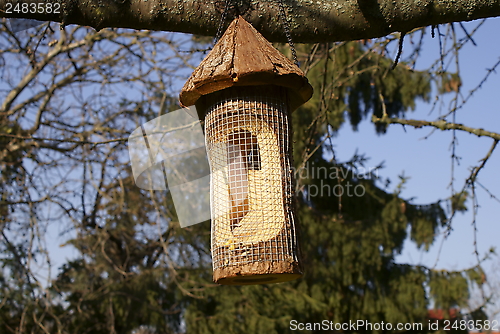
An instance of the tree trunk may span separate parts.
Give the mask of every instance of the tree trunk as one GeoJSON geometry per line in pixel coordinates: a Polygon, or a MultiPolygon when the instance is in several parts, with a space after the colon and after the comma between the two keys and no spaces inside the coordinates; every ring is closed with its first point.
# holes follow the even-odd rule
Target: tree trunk
{"type": "MultiPolygon", "coordinates": [[[[297,0],[283,0],[292,36],[295,42],[330,42],[374,38],[384,36],[392,32],[408,32],[418,27],[490,17],[500,16],[500,1],[492,0],[349,0],[340,1],[324,0],[319,1],[297,0]]],[[[19,17],[84,25],[100,29],[107,27],[115,27],[184,32],[203,35],[215,35],[225,4],[224,0],[203,1],[198,0],[38,0],[0,0],[0,17],[19,17]],[[29,5],[26,13],[14,10],[17,3],[21,5],[17,8],[22,10],[22,4],[33,3],[52,4],[52,9],[60,5],[60,13],[56,14],[39,13],[44,5],[29,5]]],[[[231,9],[227,17],[227,24],[236,14],[240,14],[256,28],[268,39],[273,42],[286,41],[282,22],[279,12],[279,1],[233,0],[229,0],[231,9]]]]}

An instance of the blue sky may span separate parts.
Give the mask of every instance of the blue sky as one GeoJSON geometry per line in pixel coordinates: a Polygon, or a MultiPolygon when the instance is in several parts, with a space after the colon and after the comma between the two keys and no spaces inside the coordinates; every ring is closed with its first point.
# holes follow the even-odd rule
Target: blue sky
{"type": "MultiPolygon", "coordinates": [[[[349,124],[344,124],[334,140],[337,160],[342,161],[348,160],[357,151],[370,157],[369,166],[375,166],[385,160],[385,168],[379,172],[379,176],[388,177],[393,181],[392,188],[398,183],[398,174],[410,177],[402,194],[403,198],[414,198],[414,203],[421,204],[431,203],[450,196],[451,168],[451,153],[452,132],[439,130],[432,132],[431,128],[416,129],[407,126],[404,130],[401,125],[391,125],[385,135],[377,135],[373,126],[368,120],[359,125],[358,132],[353,132],[349,124]]],[[[474,253],[474,235],[472,210],[464,214],[458,213],[453,221],[453,230],[450,236],[442,243],[442,235],[429,252],[420,251],[410,242],[406,242],[402,255],[396,259],[400,262],[424,265],[441,269],[458,270],[470,267],[477,263],[474,253]]],[[[500,31],[500,18],[487,20],[473,37],[477,47],[469,42],[460,53],[460,73],[462,80],[461,91],[464,97],[483,80],[489,68],[500,60],[500,44],[494,43],[500,31]]],[[[485,84],[473,96],[466,105],[456,113],[456,122],[494,132],[500,132],[500,74],[492,73],[485,84]]],[[[476,218],[478,251],[482,257],[492,247],[496,247],[500,255],[500,202],[493,199],[483,190],[478,187],[477,192],[480,208],[476,218]]],[[[455,190],[461,189],[470,173],[470,168],[479,165],[479,161],[487,154],[493,142],[492,138],[478,137],[468,133],[456,131],[458,142],[455,153],[461,158],[460,165],[455,165],[454,175],[455,181],[455,190]]],[[[477,179],[500,199],[500,144],[477,179]]],[[[422,56],[417,63],[416,69],[425,69],[439,57],[439,42],[437,38],[432,39],[429,32],[425,39],[422,56]]],[[[433,105],[419,102],[415,111],[407,113],[406,118],[413,119],[436,120],[441,112],[437,109],[431,112],[433,105]]],[[[448,94],[443,98],[441,114],[446,114],[452,94],[448,94]]],[[[471,30],[479,23],[477,21],[464,24],[467,30],[471,30]]],[[[411,46],[407,41],[403,53],[411,53],[411,46]]],[[[486,264],[487,270],[494,261],[500,262],[498,257],[486,264]]],[[[455,27],[458,33],[464,35],[457,23],[455,27]]],[[[467,206],[470,210],[473,206],[469,199],[467,206]]],[[[452,71],[456,66],[452,63],[448,70],[452,71]]]]}
{"type": "MultiPolygon", "coordinates": [[[[451,151],[452,131],[432,132],[430,128],[418,129],[396,125],[391,125],[385,135],[377,135],[373,125],[368,119],[359,124],[358,131],[354,132],[346,122],[334,139],[337,161],[349,160],[355,152],[364,153],[371,159],[366,167],[373,167],[384,161],[385,168],[379,172],[380,176],[392,179],[391,188],[397,184],[399,175],[403,174],[410,177],[401,195],[405,198],[414,198],[414,203],[425,204],[449,197],[451,193],[449,186],[451,178],[451,151]]],[[[397,259],[401,263],[420,264],[440,269],[459,270],[473,266],[476,262],[474,251],[474,230],[472,224],[472,211],[463,214],[459,213],[453,221],[453,233],[441,244],[442,236],[428,252],[420,251],[409,241],[405,246],[403,252],[397,259]]],[[[464,96],[481,82],[487,72],[500,58],[500,43],[495,43],[500,27],[500,19],[488,19],[473,37],[477,47],[469,42],[460,53],[460,73],[463,83],[461,90],[464,96]]],[[[456,115],[457,122],[495,132],[500,132],[500,75],[493,73],[483,87],[476,92],[473,97],[456,115]]],[[[476,218],[478,250],[481,256],[494,246],[500,254],[500,202],[490,198],[485,191],[479,188],[477,192],[480,208],[476,218]]],[[[479,138],[468,133],[457,132],[457,155],[461,157],[460,165],[455,165],[455,189],[461,189],[473,166],[477,166],[490,148],[493,139],[487,138],[479,138]]],[[[500,179],[497,173],[500,169],[500,151],[495,151],[477,180],[486,186],[500,199],[500,179]]],[[[437,119],[440,113],[446,113],[451,95],[447,95],[437,109],[430,113],[432,106],[422,102],[418,103],[416,110],[407,114],[407,118],[433,120],[437,119]]],[[[425,69],[439,57],[439,42],[437,38],[432,39],[429,32],[425,38],[422,56],[417,63],[416,69],[425,69]]],[[[58,267],[75,254],[66,246],[63,251],[57,246],[65,240],[57,240],[57,231],[51,231],[49,238],[53,240],[50,246],[53,256],[54,265],[58,267]]],[[[411,44],[407,40],[403,54],[403,58],[411,52],[411,44]]],[[[463,25],[470,31],[477,25],[476,21],[463,25]]],[[[463,35],[457,23],[456,30],[463,35]]],[[[471,202],[467,201],[467,206],[471,209],[471,202]]],[[[493,261],[485,265],[488,269],[493,261]]],[[[448,70],[453,70],[453,63],[448,70]]]]}

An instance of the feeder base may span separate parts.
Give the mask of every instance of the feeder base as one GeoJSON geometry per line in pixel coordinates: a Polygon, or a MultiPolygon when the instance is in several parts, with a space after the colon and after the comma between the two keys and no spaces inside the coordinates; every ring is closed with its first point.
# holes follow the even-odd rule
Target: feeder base
{"type": "Polygon", "coordinates": [[[302,277],[302,271],[300,268],[298,263],[293,261],[287,262],[277,262],[263,261],[246,264],[229,266],[215,269],[213,274],[213,278],[216,283],[224,285],[248,285],[265,284],[285,282],[297,279],[302,277]]]}
{"type": "Polygon", "coordinates": [[[224,285],[249,285],[266,284],[286,282],[300,278],[303,275],[299,274],[262,274],[260,275],[254,275],[240,276],[228,277],[219,279],[216,283],[224,285]]]}

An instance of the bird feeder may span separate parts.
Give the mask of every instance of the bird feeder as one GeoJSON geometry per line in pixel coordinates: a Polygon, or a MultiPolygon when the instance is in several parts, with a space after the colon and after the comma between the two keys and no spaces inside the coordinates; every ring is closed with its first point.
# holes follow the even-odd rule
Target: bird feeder
{"type": "Polygon", "coordinates": [[[211,172],[211,242],[214,274],[214,281],[220,284],[243,285],[282,282],[299,278],[302,274],[297,237],[297,220],[294,212],[293,197],[293,178],[291,164],[291,134],[290,113],[312,97],[312,88],[301,70],[275,48],[254,28],[239,16],[230,25],[225,33],[207,56],[195,70],[181,91],[180,100],[183,106],[195,105],[200,117],[204,121],[205,137],[211,172]]]}

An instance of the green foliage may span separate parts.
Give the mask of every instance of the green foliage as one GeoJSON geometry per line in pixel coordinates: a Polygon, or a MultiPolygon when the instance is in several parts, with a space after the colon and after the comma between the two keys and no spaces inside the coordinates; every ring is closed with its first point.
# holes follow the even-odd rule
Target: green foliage
{"type": "Polygon", "coordinates": [[[429,286],[431,290],[431,294],[436,307],[441,308],[445,307],[447,311],[451,307],[466,305],[469,297],[468,284],[466,276],[461,272],[432,271],[429,286]]]}
{"type": "Polygon", "coordinates": [[[86,236],[70,241],[85,256],[64,266],[52,289],[69,303],[65,310],[63,317],[67,322],[63,327],[70,328],[72,333],[81,333],[88,330],[92,333],[109,333],[111,327],[119,333],[127,333],[132,329],[137,329],[146,326],[154,329],[159,333],[174,333],[180,331],[182,315],[187,304],[184,294],[192,288],[193,284],[198,285],[201,278],[208,279],[206,260],[199,259],[194,250],[187,249],[191,244],[197,247],[208,247],[207,231],[199,227],[190,231],[183,230],[169,219],[168,226],[159,239],[155,233],[164,220],[151,220],[156,204],[166,213],[171,212],[172,208],[171,198],[159,203],[157,198],[151,198],[149,193],[136,191],[133,179],[130,177],[112,185],[108,191],[112,199],[102,207],[106,223],[101,224],[88,220],[89,229],[86,236]],[[167,260],[175,260],[181,267],[175,271],[168,269],[167,260]],[[165,251],[171,252],[170,259],[165,257],[165,251]],[[170,245],[175,240],[176,245],[170,245]]]}
{"type": "Polygon", "coordinates": [[[427,99],[430,88],[427,74],[414,72],[404,66],[398,66],[395,71],[386,72],[391,61],[375,54],[363,54],[363,45],[353,42],[334,49],[334,65],[329,68],[322,63],[308,73],[317,91],[325,86],[321,81],[325,73],[319,76],[316,70],[327,68],[328,83],[334,77],[343,84],[333,85],[328,93],[335,97],[326,104],[324,117],[321,112],[322,94],[315,95],[315,100],[293,114],[295,160],[300,187],[298,213],[302,232],[301,236],[306,272],[304,278],[296,282],[254,287],[218,287],[208,291],[208,296],[191,304],[186,315],[188,333],[217,333],[225,331],[231,333],[288,333],[291,319],[306,322],[320,322],[326,318],[337,323],[357,319],[366,319],[372,322],[415,322],[426,323],[430,298],[439,300],[439,307],[447,308],[466,305],[468,287],[462,276],[438,273],[423,267],[395,263],[394,257],[401,253],[404,241],[409,237],[420,247],[428,248],[434,241],[439,229],[446,221],[446,216],[439,203],[415,205],[400,198],[398,194],[387,193],[376,185],[376,173],[362,174],[364,159],[354,159],[348,166],[325,160],[327,144],[314,153],[314,148],[322,142],[326,132],[338,129],[344,121],[343,114],[347,110],[351,124],[355,127],[370,112],[381,115],[382,111],[379,94],[383,94],[386,111],[389,115],[397,115],[414,106],[415,98],[427,99]],[[364,190],[362,196],[336,196],[332,191],[336,186],[344,189],[360,187],[364,190]],[[447,289],[439,291],[440,284],[449,284],[447,289]],[[431,297],[426,292],[426,286],[432,287],[431,297]],[[310,155],[308,163],[302,164],[303,158],[310,155]],[[300,174],[311,176],[304,179],[300,174]]]}
{"type": "MultiPolygon", "coordinates": [[[[484,285],[484,274],[479,266],[463,272],[438,271],[420,266],[396,263],[395,257],[402,252],[405,241],[410,240],[420,248],[429,249],[447,218],[440,202],[420,206],[400,197],[405,178],[395,192],[387,191],[378,179],[378,170],[366,170],[366,158],[358,155],[344,163],[335,160],[333,148],[329,140],[346,121],[354,128],[371,115],[400,116],[414,108],[416,99],[429,100],[430,73],[414,71],[402,64],[391,70],[392,61],[372,48],[370,43],[351,42],[320,47],[307,65],[308,76],[317,93],[310,102],[292,115],[295,168],[298,172],[297,212],[305,271],[304,278],[288,283],[254,286],[216,286],[211,280],[209,224],[205,223],[181,229],[178,225],[172,201],[167,192],[148,192],[137,189],[128,169],[117,179],[105,178],[95,191],[94,202],[78,210],[71,207],[67,210],[78,224],[77,233],[69,243],[80,253],[77,258],[64,264],[42,299],[35,294],[35,282],[25,278],[23,263],[16,257],[27,258],[24,244],[6,246],[0,250],[11,255],[0,258],[0,333],[50,333],[99,333],[135,334],[146,330],[150,333],[289,333],[292,318],[300,322],[332,321],[336,323],[364,320],[374,323],[427,323],[429,305],[445,311],[467,305],[470,284],[484,285]]],[[[156,80],[145,87],[151,94],[151,100],[130,102],[125,97],[117,103],[125,120],[154,119],[163,102],[166,110],[176,109],[175,100],[158,91],[156,80]]],[[[27,152],[18,149],[7,157],[9,175],[20,175],[20,162],[27,152]]],[[[466,192],[452,197],[454,211],[465,210],[466,192]]],[[[115,120],[107,131],[119,122],[111,109],[97,112],[91,117],[115,120]]],[[[443,74],[443,89],[453,90],[460,78],[443,74]]],[[[20,127],[0,125],[0,134],[20,133],[20,127]]],[[[0,206],[2,229],[10,220],[9,213],[0,206]]],[[[0,152],[14,139],[0,136],[0,152]]],[[[1,179],[2,201],[7,201],[6,180],[1,179]]],[[[471,315],[477,319],[485,316],[481,308],[471,315]]],[[[194,45],[206,45],[206,38],[197,38],[194,45]]],[[[347,332],[374,333],[378,331],[361,329],[347,332]]],[[[111,163],[103,158],[102,171],[111,163]]],[[[383,133],[386,128],[377,125],[376,131],[383,133]]],[[[421,333],[431,332],[425,326],[421,333]]]]}
{"type": "Polygon", "coordinates": [[[467,191],[465,191],[458,193],[454,194],[451,198],[451,204],[453,213],[454,212],[463,212],[467,211],[467,207],[465,204],[469,195],[467,191]]]}
{"type": "MultiPolygon", "coordinates": [[[[302,249],[306,270],[305,276],[299,281],[273,285],[249,287],[219,287],[206,291],[205,299],[198,300],[189,306],[186,316],[187,332],[200,333],[286,333],[290,331],[290,320],[295,319],[301,322],[320,322],[326,319],[338,323],[359,319],[366,319],[373,323],[382,321],[394,323],[402,322],[427,324],[428,309],[432,301],[436,306],[445,310],[466,305],[468,298],[468,281],[464,273],[454,273],[395,263],[395,256],[401,253],[405,240],[409,238],[419,247],[429,248],[447,219],[440,202],[423,205],[416,205],[399,197],[399,193],[388,193],[377,185],[377,172],[362,173],[366,161],[361,157],[355,157],[351,162],[344,164],[324,159],[329,152],[327,133],[331,135],[344,123],[346,114],[354,129],[370,112],[380,117],[384,111],[390,116],[397,116],[414,107],[417,97],[428,101],[430,90],[430,74],[413,71],[403,64],[390,71],[391,61],[381,55],[368,51],[360,42],[350,42],[334,48],[330,55],[334,62],[325,63],[325,57],[307,73],[317,92],[312,101],[293,114],[294,142],[294,156],[300,190],[298,196],[298,213],[301,229],[302,249]],[[332,192],[335,187],[364,189],[362,196],[337,195],[332,192]],[[310,158],[305,164],[304,157],[310,158]]],[[[475,268],[468,275],[477,282],[475,268]]],[[[359,329],[358,333],[373,332],[359,329]]],[[[430,332],[425,325],[423,332],[430,332]]],[[[377,128],[380,133],[385,128],[377,128]]]]}
{"type": "MultiPolygon", "coordinates": [[[[334,131],[339,129],[344,121],[344,113],[346,113],[352,127],[356,130],[360,121],[367,118],[371,114],[381,117],[384,113],[391,117],[398,117],[408,110],[414,110],[417,98],[428,102],[430,97],[431,87],[430,73],[414,71],[403,64],[399,64],[394,70],[390,70],[393,61],[360,42],[346,42],[328,50],[321,50],[328,56],[323,58],[308,73],[315,90],[315,96],[301,111],[317,112],[323,108],[327,110],[329,124],[334,131]]],[[[385,133],[386,125],[376,125],[377,133],[385,133]]]]}
{"type": "Polygon", "coordinates": [[[439,202],[426,205],[409,206],[408,208],[407,217],[412,221],[411,228],[411,239],[416,243],[419,248],[424,247],[426,251],[433,243],[437,234],[437,227],[444,226],[447,221],[447,218],[439,202]]]}

